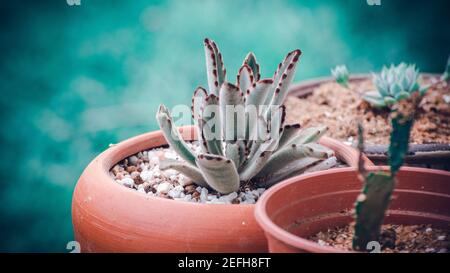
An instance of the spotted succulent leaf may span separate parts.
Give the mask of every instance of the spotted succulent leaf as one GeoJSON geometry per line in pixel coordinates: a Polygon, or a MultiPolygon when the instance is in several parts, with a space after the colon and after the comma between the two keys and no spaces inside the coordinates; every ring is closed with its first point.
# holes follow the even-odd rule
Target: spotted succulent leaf
{"type": "Polygon", "coordinates": [[[280,64],[278,69],[274,76],[274,80],[272,86],[272,92],[268,95],[271,96],[270,101],[267,105],[281,105],[287,96],[289,86],[292,81],[295,74],[297,64],[299,59],[301,55],[301,50],[294,50],[287,55],[283,63],[280,64]]]}
{"type": "Polygon", "coordinates": [[[237,77],[237,85],[241,91],[242,90],[245,93],[249,93],[251,88],[252,88],[255,83],[255,78],[252,71],[251,67],[246,64],[244,64],[239,70],[237,77]]]}
{"type": "Polygon", "coordinates": [[[187,162],[195,166],[195,157],[191,149],[187,145],[174,125],[172,118],[169,111],[164,105],[160,105],[159,109],[156,116],[159,125],[167,141],[172,149],[179,154],[181,158],[182,158],[187,162]]]}
{"type": "Polygon", "coordinates": [[[260,79],[260,66],[257,62],[255,55],[251,52],[245,57],[244,62],[244,64],[248,65],[252,70],[255,78],[255,81],[259,81],[260,79]]]}
{"type": "Polygon", "coordinates": [[[209,91],[214,95],[219,96],[219,92],[222,84],[226,79],[226,71],[223,64],[222,56],[215,42],[207,38],[204,41],[205,54],[206,60],[206,66],[208,82],[209,91]]]}
{"type": "Polygon", "coordinates": [[[196,160],[198,168],[200,169],[205,179],[209,186],[220,193],[227,194],[238,190],[240,185],[239,175],[235,166],[233,162],[225,157],[217,155],[207,154],[199,154],[196,160]]]}
{"type": "Polygon", "coordinates": [[[164,170],[173,169],[181,173],[192,180],[194,182],[198,185],[205,187],[209,187],[204,178],[201,172],[198,168],[184,162],[183,162],[176,160],[168,159],[164,159],[159,162],[159,166],[160,170],[164,170]]]}

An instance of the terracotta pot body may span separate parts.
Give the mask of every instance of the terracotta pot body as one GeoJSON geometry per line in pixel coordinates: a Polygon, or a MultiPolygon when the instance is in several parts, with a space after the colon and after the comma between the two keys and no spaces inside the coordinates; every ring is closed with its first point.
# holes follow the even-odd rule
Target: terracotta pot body
{"type": "MultiPolygon", "coordinates": [[[[432,168],[446,170],[450,170],[450,143],[442,143],[440,144],[411,144],[408,154],[405,158],[405,163],[411,166],[420,167],[432,168]]],[[[316,88],[325,83],[334,81],[334,78],[330,77],[325,77],[303,81],[297,84],[292,85],[290,89],[290,96],[305,97],[311,94],[316,88]]],[[[366,145],[365,152],[369,159],[378,165],[384,165],[388,164],[388,144],[384,145],[366,145]]],[[[372,76],[368,74],[357,74],[350,77],[350,82],[360,82],[368,79],[372,76]]],[[[424,73],[420,75],[426,78],[437,78],[441,75],[424,73]]]]}
{"type": "MultiPolygon", "coordinates": [[[[81,245],[81,252],[267,252],[267,244],[263,231],[256,222],[254,216],[254,205],[240,205],[200,204],[176,201],[150,196],[125,187],[114,182],[108,171],[121,160],[140,151],[162,146],[167,144],[161,132],[157,131],[131,138],[108,149],[92,161],[82,174],[76,186],[73,198],[72,211],[73,224],[76,239],[81,245]]],[[[321,141],[335,150],[338,156],[350,164],[356,162],[356,151],[334,140],[325,138],[321,141]]],[[[180,129],[185,139],[190,140],[195,138],[195,130],[191,127],[184,127],[180,129]]]]}
{"type": "MultiPolygon", "coordinates": [[[[265,231],[268,242],[270,252],[344,252],[335,248],[320,245],[316,243],[305,239],[319,232],[332,228],[344,226],[353,221],[351,210],[362,186],[357,177],[357,173],[354,168],[330,169],[320,173],[314,173],[292,178],[277,185],[266,191],[256,205],[255,214],[257,220],[265,231]]],[[[398,182],[394,194],[394,198],[390,205],[389,210],[385,219],[385,223],[398,224],[431,224],[435,226],[448,228],[450,221],[450,172],[418,168],[405,167],[398,173],[398,182]]],[[[379,167],[370,167],[369,170],[374,170],[379,167]]]]}

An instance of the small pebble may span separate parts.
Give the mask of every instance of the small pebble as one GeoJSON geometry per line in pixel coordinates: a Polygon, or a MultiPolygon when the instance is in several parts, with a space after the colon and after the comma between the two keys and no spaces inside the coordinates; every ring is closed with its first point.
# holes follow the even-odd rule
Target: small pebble
{"type": "Polygon", "coordinates": [[[143,181],[149,181],[153,176],[153,172],[151,171],[144,170],[146,171],[142,171],[140,174],[140,178],[141,177],[143,181]]]}
{"type": "Polygon", "coordinates": [[[450,104],[450,95],[443,95],[443,97],[444,101],[448,104],[450,104]]]}
{"type": "Polygon", "coordinates": [[[231,202],[231,201],[237,197],[238,197],[238,194],[235,192],[233,192],[229,194],[224,197],[231,202]]]}
{"type": "MultiPolygon", "coordinates": [[[[185,189],[181,186],[179,185],[175,187],[168,192],[168,195],[173,198],[179,198],[183,197],[181,195],[184,190],[185,189]]],[[[184,198],[184,195],[183,196],[184,198]]]]}
{"type": "Polygon", "coordinates": [[[185,187],[185,191],[188,193],[193,193],[195,190],[195,185],[189,185],[185,187]]]}
{"type": "Polygon", "coordinates": [[[190,194],[189,194],[185,195],[186,196],[182,199],[185,201],[190,201],[192,199],[192,195],[190,194]]]}
{"type": "Polygon", "coordinates": [[[134,183],[134,180],[133,179],[129,177],[126,177],[124,178],[119,182],[123,185],[128,187],[132,187],[134,183]]]}
{"type": "Polygon", "coordinates": [[[157,187],[156,191],[159,193],[163,193],[163,194],[167,193],[172,189],[172,185],[169,183],[166,182],[159,184],[157,187]]]}
{"type": "Polygon", "coordinates": [[[364,194],[359,194],[357,197],[357,201],[360,202],[364,202],[366,199],[366,195],[364,194]]]}
{"type": "Polygon", "coordinates": [[[251,193],[254,195],[252,196],[259,197],[260,195],[259,191],[255,190],[254,189],[251,193]]]}
{"type": "Polygon", "coordinates": [[[202,190],[200,194],[200,202],[202,203],[206,203],[207,201],[207,193],[204,193],[206,192],[202,190]]]}
{"type": "Polygon", "coordinates": [[[435,252],[435,249],[433,248],[426,248],[425,251],[427,253],[431,253],[435,252]]]}
{"type": "Polygon", "coordinates": [[[212,200],[217,199],[217,197],[212,195],[208,195],[207,198],[208,201],[214,201],[212,200]]]}
{"type": "Polygon", "coordinates": [[[159,164],[159,157],[149,153],[148,155],[148,159],[150,164],[153,165],[159,164]]]}
{"type": "Polygon", "coordinates": [[[130,157],[129,158],[129,163],[133,165],[135,165],[137,163],[138,159],[138,157],[136,156],[132,156],[130,157]]]}
{"type": "Polygon", "coordinates": [[[137,171],[135,171],[131,173],[130,176],[133,180],[134,179],[139,176],[140,176],[140,173],[137,171]]]}
{"type": "Polygon", "coordinates": [[[266,189],[264,188],[258,188],[257,191],[258,191],[261,196],[263,192],[264,193],[266,189]]]}
{"type": "Polygon", "coordinates": [[[135,166],[128,166],[126,169],[127,172],[130,173],[137,171],[137,167],[135,166]]]}
{"type": "Polygon", "coordinates": [[[119,180],[123,179],[124,177],[122,173],[118,173],[116,176],[116,179],[119,180]]]}

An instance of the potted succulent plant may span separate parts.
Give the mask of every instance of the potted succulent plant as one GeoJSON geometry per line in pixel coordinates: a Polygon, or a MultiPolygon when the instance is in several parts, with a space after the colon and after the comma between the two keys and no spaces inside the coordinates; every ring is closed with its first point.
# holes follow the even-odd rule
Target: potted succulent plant
{"type": "MultiPolygon", "coordinates": [[[[383,252],[450,252],[450,172],[410,167],[401,168],[408,149],[408,140],[413,123],[416,104],[420,99],[420,94],[415,94],[407,99],[395,103],[394,109],[391,113],[392,123],[391,141],[389,148],[389,157],[390,167],[365,167],[362,160],[357,169],[349,168],[328,171],[290,179],[268,190],[259,201],[255,212],[256,218],[266,233],[269,243],[269,250],[273,252],[337,252],[360,251],[383,252]],[[280,197],[289,192],[289,199],[280,197]]],[[[359,146],[361,156],[363,149],[363,133],[360,125],[359,130],[359,146]]]]}
{"type": "Polygon", "coordinates": [[[290,52],[270,79],[260,79],[259,66],[254,55],[249,53],[238,73],[236,85],[226,81],[226,73],[218,47],[212,40],[204,39],[209,92],[200,87],[195,90],[190,111],[196,126],[176,128],[170,112],[165,106],[161,105],[156,116],[162,130],[134,137],[112,146],[91,162],[78,181],[74,194],[72,213],[75,236],[83,252],[267,252],[266,240],[253,215],[254,203],[266,188],[292,175],[327,169],[338,164],[338,159],[350,166],[356,166],[358,159],[357,151],[335,140],[323,136],[327,127],[301,128],[299,124],[285,125],[285,109],[283,105],[301,53],[298,49],[290,52]]]}
{"type": "Polygon", "coordinates": [[[405,160],[408,165],[430,167],[450,170],[450,126],[450,86],[449,82],[450,57],[442,76],[434,74],[419,74],[419,70],[413,65],[401,64],[397,66],[383,67],[380,73],[371,75],[350,75],[346,66],[338,66],[332,70],[333,77],[307,81],[293,86],[292,91],[286,102],[288,120],[296,120],[305,125],[312,126],[316,123],[327,125],[330,129],[330,136],[356,146],[356,119],[360,119],[366,129],[366,155],[376,163],[387,163],[387,158],[389,131],[389,109],[393,103],[414,93],[420,93],[424,98],[419,106],[415,124],[412,130],[410,148],[405,160]]]}

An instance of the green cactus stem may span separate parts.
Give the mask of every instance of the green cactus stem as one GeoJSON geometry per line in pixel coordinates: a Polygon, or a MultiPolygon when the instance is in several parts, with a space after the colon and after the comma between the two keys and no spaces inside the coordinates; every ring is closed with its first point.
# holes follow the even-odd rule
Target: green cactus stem
{"type": "Polygon", "coordinates": [[[396,176],[400,168],[404,164],[404,159],[408,151],[410,132],[413,125],[415,112],[420,102],[421,95],[417,93],[412,95],[409,99],[398,102],[393,108],[390,115],[392,127],[390,139],[389,156],[390,172],[367,172],[364,167],[364,163],[362,159],[362,152],[364,148],[363,130],[360,124],[358,128],[360,157],[359,160],[359,177],[363,181],[364,185],[361,193],[358,197],[355,204],[355,218],[356,222],[354,227],[353,248],[356,250],[366,250],[367,244],[372,241],[378,241],[383,221],[389,205],[396,182],[396,176]]]}
{"type": "Polygon", "coordinates": [[[395,186],[395,178],[388,173],[380,172],[378,173],[369,173],[364,179],[364,186],[361,194],[357,198],[355,206],[356,222],[354,229],[353,246],[354,250],[365,250],[368,243],[372,241],[378,241],[383,220],[391,199],[391,196],[395,186]]]}

